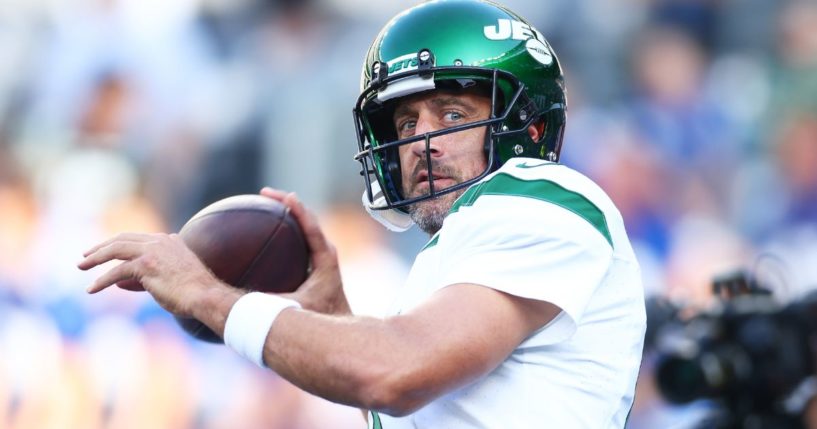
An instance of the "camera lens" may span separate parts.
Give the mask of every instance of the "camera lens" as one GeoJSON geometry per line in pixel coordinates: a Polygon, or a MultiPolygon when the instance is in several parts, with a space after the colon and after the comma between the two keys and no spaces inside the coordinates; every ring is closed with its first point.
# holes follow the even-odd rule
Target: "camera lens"
{"type": "Polygon", "coordinates": [[[702,369],[696,360],[677,357],[668,357],[659,362],[656,373],[658,386],[662,394],[668,401],[681,404],[690,402],[700,397],[705,393],[706,379],[702,369]]]}

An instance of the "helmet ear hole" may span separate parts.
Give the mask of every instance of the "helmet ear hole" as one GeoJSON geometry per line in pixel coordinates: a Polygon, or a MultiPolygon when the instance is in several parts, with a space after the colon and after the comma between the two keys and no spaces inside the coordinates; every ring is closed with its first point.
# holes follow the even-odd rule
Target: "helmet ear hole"
{"type": "Polygon", "coordinates": [[[546,121],[543,114],[528,127],[528,134],[534,143],[540,143],[544,140],[545,136],[546,125],[546,121]]]}

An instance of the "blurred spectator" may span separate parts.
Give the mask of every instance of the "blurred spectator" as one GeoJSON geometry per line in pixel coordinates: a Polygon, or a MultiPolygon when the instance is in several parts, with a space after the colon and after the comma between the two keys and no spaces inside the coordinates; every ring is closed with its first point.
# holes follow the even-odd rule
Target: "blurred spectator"
{"type": "Polygon", "coordinates": [[[698,45],[703,47],[707,50],[711,49],[715,43],[715,32],[719,9],[719,2],[704,0],[654,0],[650,10],[650,21],[663,27],[675,28],[690,36],[698,45]]]}
{"type": "Polygon", "coordinates": [[[817,111],[817,29],[817,3],[807,0],[790,0],[782,11],[779,18],[778,54],[772,64],[776,74],[774,81],[774,95],[771,106],[773,115],[785,115],[793,111],[817,111]]]}
{"type": "Polygon", "coordinates": [[[783,179],[788,196],[786,223],[817,223],[817,110],[812,114],[791,117],[781,128],[774,149],[780,173],[783,179]]]}
{"type": "Polygon", "coordinates": [[[749,265],[752,260],[753,247],[742,238],[734,229],[715,218],[704,216],[688,216],[673,226],[672,237],[673,246],[666,266],[667,286],[666,295],[674,301],[683,305],[693,312],[710,309],[716,300],[712,290],[712,281],[716,276],[749,265]]]}
{"type": "Polygon", "coordinates": [[[739,160],[738,145],[734,129],[718,100],[709,100],[704,90],[704,79],[707,71],[708,59],[701,47],[688,35],[672,27],[653,27],[643,33],[636,47],[633,62],[636,92],[632,105],[632,119],[637,130],[649,144],[656,146],[662,154],[672,160],[670,167],[676,169],[681,193],[702,192],[710,195],[686,201],[695,204],[704,204],[699,207],[683,207],[684,210],[712,210],[720,211],[724,208],[708,204],[712,200],[721,201],[728,192],[726,175],[730,174],[739,160]]]}
{"type": "Polygon", "coordinates": [[[23,285],[29,284],[35,271],[29,256],[31,251],[32,240],[37,227],[38,213],[36,202],[28,178],[14,160],[11,154],[0,145],[0,214],[0,298],[10,295],[18,297],[22,292],[23,285]]]}
{"type": "MultiPolygon", "coordinates": [[[[140,197],[140,174],[136,165],[123,154],[123,129],[127,123],[129,88],[117,76],[107,76],[100,80],[84,110],[78,114],[76,128],[62,135],[67,141],[54,141],[48,157],[28,158],[27,164],[34,181],[39,210],[39,219],[36,232],[31,239],[31,262],[39,268],[33,282],[26,287],[27,298],[41,305],[51,306],[63,328],[76,334],[80,327],[77,312],[63,312],[66,308],[90,304],[85,300],[79,301],[83,295],[81,285],[91,277],[76,271],[70,262],[96,239],[104,237],[112,233],[104,227],[141,228],[150,231],[163,230],[163,224],[152,204],[140,197]],[[128,216],[117,216],[113,222],[110,215],[122,212],[126,207],[128,216]]],[[[18,146],[22,157],[32,156],[37,150],[18,146]]],[[[130,300],[131,305],[138,305],[138,300],[130,300]]]]}
{"type": "Polygon", "coordinates": [[[673,166],[668,164],[668,157],[650,142],[642,139],[626,126],[607,129],[604,136],[596,140],[596,144],[600,144],[609,155],[594,158],[594,162],[588,166],[600,184],[609,194],[626,220],[629,235],[638,242],[644,242],[662,258],[666,257],[669,237],[669,230],[674,214],[679,208],[679,201],[668,200],[667,195],[678,195],[675,179],[673,166]]]}
{"type": "Polygon", "coordinates": [[[813,262],[817,256],[817,111],[813,114],[804,114],[792,116],[781,126],[772,150],[774,155],[776,178],[773,182],[777,196],[775,203],[778,204],[777,217],[769,219],[765,247],[765,251],[778,258],[783,277],[780,291],[783,298],[790,299],[797,298],[817,287],[817,266],[813,262]]]}
{"type": "Polygon", "coordinates": [[[349,55],[339,43],[344,40],[342,23],[333,21],[331,11],[325,8],[321,1],[292,2],[261,24],[249,47],[256,60],[253,79],[265,83],[259,99],[263,122],[263,181],[285,190],[297,190],[302,200],[314,207],[323,208],[341,183],[354,181],[354,176],[337,174],[338,170],[346,172],[356,146],[356,141],[349,113],[356,97],[359,78],[359,65],[367,45],[359,45],[359,55],[349,55]],[[349,160],[344,166],[343,159],[349,160]]]}

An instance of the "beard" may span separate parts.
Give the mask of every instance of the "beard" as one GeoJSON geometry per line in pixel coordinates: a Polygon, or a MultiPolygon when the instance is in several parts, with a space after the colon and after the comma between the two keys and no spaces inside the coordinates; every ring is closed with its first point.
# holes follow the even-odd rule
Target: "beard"
{"type": "MultiPolygon", "coordinates": [[[[409,216],[420,229],[429,235],[433,235],[442,228],[443,222],[456,199],[464,193],[467,187],[456,191],[422,201],[408,206],[409,216]]],[[[431,192],[430,191],[422,192],[417,188],[424,182],[417,183],[416,178],[419,173],[427,170],[430,176],[433,171],[453,180],[456,185],[464,181],[459,172],[450,167],[432,163],[432,170],[428,169],[425,159],[421,159],[415,167],[411,177],[411,182],[403,192],[410,198],[414,198],[431,192]]]]}
{"type": "Polygon", "coordinates": [[[410,217],[419,228],[430,236],[436,234],[442,227],[443,223],[456,199],[464,193],[467,188],[463,188],[453,192],[431,199],[416,203],[408,207],[410,217]]]}

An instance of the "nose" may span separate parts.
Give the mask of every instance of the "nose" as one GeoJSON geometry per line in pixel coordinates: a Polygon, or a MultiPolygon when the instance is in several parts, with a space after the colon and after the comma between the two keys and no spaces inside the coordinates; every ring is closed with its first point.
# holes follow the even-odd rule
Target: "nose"
{"type": "MultiPolygon", "coordinates": [[[[411,150],[414,155],[420,157],[425,157],[427,149],[429,151],[432,157],[438,157],[442,155],[441,145],[439,144],[442,137],[430,138],[428,148],[426,145],[426,140],[424,139],[411,143],[411,150]]],[[[418,116],[416,125],[415,126],[415,136],[426,134],[440,129],[434,121],[431,114],[426,112],[421,112],[418,116]]]]}

